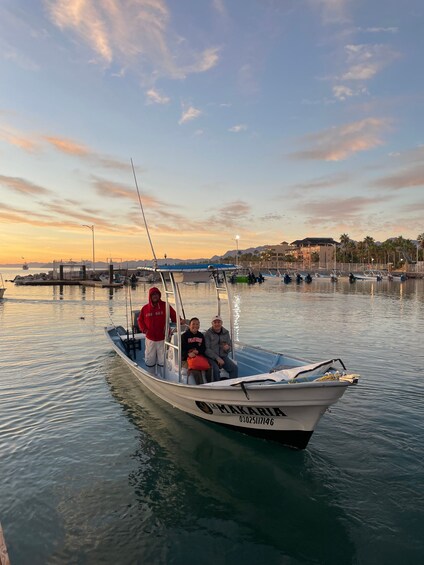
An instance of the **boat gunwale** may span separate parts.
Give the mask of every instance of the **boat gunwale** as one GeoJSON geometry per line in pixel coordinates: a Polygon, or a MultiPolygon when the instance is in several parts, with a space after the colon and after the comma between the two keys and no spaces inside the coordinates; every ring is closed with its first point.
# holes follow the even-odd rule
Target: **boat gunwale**
{"type": "MultiPolygon", "coordinates": [[[[248,381],[244,383],[243,381],[235,383],[217,384],[206,383],[199,385],[194,385],[181,382],[163,379],[149,373],[141,366],[129,357],[126,353],[115,341],[110,335],[110,331],[117,328],[108,325],[104,330],[114,349],[125,361],[131,369],[135,369],[145,377],[154,381],[162,384],[196,390],[226,391],[233,390],[240,390],[242,382],[249,391],[276,390],[285,389],[312,388],[318,388],[340,386],[344,387],[351,386],[351,382],[338,380],[330,381],[312,381],[295,383],[286,381],[274,381],[271,383],[265,384],[268,380],[264,379],[264,384],[260,384],[248,381]]],[[[237,377],[237,382],[244,378],[237,377]]],[[[257,348],[267,352],[268,350],[261,348],[257,348]]],[[[260,375],[265,375],[268,373],[260,373],[260,375]]]]}

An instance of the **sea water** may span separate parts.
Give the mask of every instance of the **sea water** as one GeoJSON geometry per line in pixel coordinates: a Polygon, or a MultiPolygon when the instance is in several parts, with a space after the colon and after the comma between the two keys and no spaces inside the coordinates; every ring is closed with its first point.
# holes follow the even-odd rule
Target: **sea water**
{"type": "MultiPolygon", "coordinates": [[[[63,564],[192,564],[299,565],[314,564],[419,565],[424,562],[424,430],[423,387],[424,281],[388,282],[358,282],[315,280],[309,285],[272,282],[251,286],[239,284],[232,287],[235,331],[239,340],[314,361],[340,356],[350,371],[361,374],[359,385],[349,388],[341,400],[322,418],[305,451],[297,451],[206,423],[175,410],[147,393],[109,346],[102,328],[111,323],[126,325],[130,312],[145,303],[149,285],[139,285],[136,290],[65,287],[23,287],[9,283],[0,310],[0,516],[12,565],[63,564]]],[[[186,317],[199,316],[204,329],[216,312],[213,287],[206,284],[182,287],[186,317]]],[[[16,273],[2,272],[4,279],[13,278],[16,273]]]]}

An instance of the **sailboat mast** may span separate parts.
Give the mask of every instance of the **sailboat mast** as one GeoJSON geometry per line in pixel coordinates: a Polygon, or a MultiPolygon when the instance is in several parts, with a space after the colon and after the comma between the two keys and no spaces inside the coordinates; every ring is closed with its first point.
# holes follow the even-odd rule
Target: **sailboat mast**
{"type": "Polygon", "coordinates": [[[155,253],[147,223],[145,216],[138,185],[134,166],[132,158],[130,160],[134,177],[136,189],[137,191],[140,208],[142,213],[143,219],[147,234],[151,249],[153,257],[154,266],[156,269],[157,265],[157,258],[155,253]]]}

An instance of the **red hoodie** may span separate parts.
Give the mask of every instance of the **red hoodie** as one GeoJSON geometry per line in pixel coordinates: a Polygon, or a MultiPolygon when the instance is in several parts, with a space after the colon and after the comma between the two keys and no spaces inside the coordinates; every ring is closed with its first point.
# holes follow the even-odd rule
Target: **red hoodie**
{"type": "MultiPolygon", "coordinates": [[[[161,292],[155,287],[149,288],[149,303],[143,306],[141,310],[137,321],[140,331],[146,334],[147,338],[152,341],[163,341],[165,336],[166,314],[166,303],[160,299],[161,297],[161,292]],[[152,303],[151,298],[153,293],[159,293],[159,301],[155,304],[152,303]]],[[[172,322],[176,323],[176,312],[170,305],[170,317],[172,322]]]]}

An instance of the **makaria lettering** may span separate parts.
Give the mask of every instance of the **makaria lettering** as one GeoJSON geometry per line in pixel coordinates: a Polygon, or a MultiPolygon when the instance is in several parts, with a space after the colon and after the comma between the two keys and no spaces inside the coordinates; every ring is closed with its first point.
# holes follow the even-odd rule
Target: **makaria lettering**
{"type": "Polygon", "coordinates": [[[233,405],[210,403],[195,401],[198,408],[207,414],[212,414],[216,413],[225,414],[230,414],[250,416],[275,417],[286,417],[287,415],[278,407],[255,407],[240,405],[233,405]]]}

